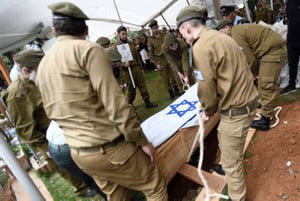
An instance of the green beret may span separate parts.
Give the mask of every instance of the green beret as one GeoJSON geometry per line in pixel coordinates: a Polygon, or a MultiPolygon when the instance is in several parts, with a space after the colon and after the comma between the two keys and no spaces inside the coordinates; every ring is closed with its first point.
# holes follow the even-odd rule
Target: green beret
{"type": "Polygon", "coordinates": [[[223,20],[220,20],[217,24],[215,28],[217,30],[223,29],[226,25],[230,25],[230,26],[234,24],[230,21],[226,19],[221,19],[223,20]]]}
{"type": "Polygon", "coordinates": [[[105,52],[110,61],[113,62],[121,61],[122,57],[118,51],[116,49],[112,48],[107,48],[106,47],[105,52]]]}
{"type": "Polygon", "coordinates": [[[97,43],[102,46],[109,45],[110,44],[110,40],[106,37],[99,37],[96,42],[97,43]]]}
{"type": "Polygon", "coordinates": [[[41,51],[39,50],[35,50],[29,49],[31,50],[25,50],[18,52],[20,53],[15,54],[14,58],[13,58],[15,62],[19,64],[24,67],[33,68],[38,67],[39,63],[43,57],[44,55],[45,54],[41,51]]]}
{"type": "Polygon", "coordinates": [[[158,22],[156,20],[152,20],[149,24],[150,29],[151,28],[155,26],[158,26],[158,22]]]}
{"type": "Polygon", "coordinates": [[[164,44],[166,48],[175,43],[177,40],[175,35],[171,33],[169,33],[165,36],[164,43],[164,44]]]}
{"type": "Polygon", "coordinates": [[[58,2],[60,3],[55,3],[48,5],[48,8],[52,11],[53,15],[60,15],[75,18],[85,20],[89,20],[89,19],[85,13],[83,13],[83,11],[75,5],[71,3],[67,2],[58,2]]]}
{"type": "Polygon", "coordinates": [[[205,7],[191,6],[187,6],[181,10],[177,16],[176,20],[177,22],[177,26],[178,28],[182,25],[181,24],[189,20],[194,19],[206,19],[207,15],[206,17],[207,9],[205,7]]]}

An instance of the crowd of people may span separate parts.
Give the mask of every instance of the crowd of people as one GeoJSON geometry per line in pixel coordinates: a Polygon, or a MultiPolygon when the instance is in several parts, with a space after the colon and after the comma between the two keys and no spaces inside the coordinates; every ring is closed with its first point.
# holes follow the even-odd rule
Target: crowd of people
{"type": "MultiPolygon", "coordinates": [[[[87,197],[99,194],[106,200],[130,201],[130,190],[143,192],[147,200],[168,201],[167,183],[155,163],[156,156],[155,149],[144,135],[134,104],[137,87],[145,104],[146,109],[159,106],[151,101],[143,71],[158,71],[171,100],[184,93],[184,87],[198,82],[198,95],[203,111],[202,120],[206,121],[215,113],[221,114],[218,130],[218,137],[222,167],[225,174],[230,200],[241,201],[246,200],[246,184],[243,167],[243,149],[249,127],[264,131],[270,130],[270,122],[274,115],[274,101],[278,93],[278,76],[287,59],[290,69],[290,83],[280,94],[286,94],[294,92],[300,52],[299,28],[300,22],[300,3],[296,0],[287,0],[287,16],[288,34],[286,43],[279,34],[266,27],[249,22],[262,20],[272,25],[276,20],[262,0],[257,0],[252,13],[254,18],[246,21],[245,16],[238,16],[236,6],[226,5],[221,6],[220,11],[224,19],[219,21],[209,18],[207,8],[200,6],[187,6],[179,12],[176,19],[178,30],[163,31],[156,20],[152,20],[148,25],[151,35],[145,31],[141,31],[129,39],[127,27],[121,26],[117,28],[114,42],[106,36],[100,36],[95,43],[87,40],[88,28],[85,21],[90,19],[82,10],[72,3],[62,2],[48,5],[53,15],[53,30],[56,40],[52,47],[45,53],[39,50],[23,50],[14,55],[15,66],[11,72],[12,83],[2,94],[17,132],[21,139],[41,152],[52,167],[74,186],[74,192],[81,196],[87,197]],[[253,120],[257,107],[261,108],[261,119],[253,120]],[[48,150],[51,157],[47,155],[48,150]]],[[[282,12],[282,2],[279,0],[274,3],[274,12],[282,12]]]]}

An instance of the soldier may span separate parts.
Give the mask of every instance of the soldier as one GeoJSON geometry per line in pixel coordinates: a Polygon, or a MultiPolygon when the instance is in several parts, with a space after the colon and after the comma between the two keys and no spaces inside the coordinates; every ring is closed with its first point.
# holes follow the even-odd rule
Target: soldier
{"type": "Polygon", "coordinates": [[[265,6],[263,0],[259,0],[257,3],[257,9],[254,11],[255,15],[255,19],[256,23],[259,23],[259,21],[262,21],[268,24],[273,24],[274,22],[274,12],[270,9],[269,9],[266,7],[265,6]]]}
{"type": "Polygon", "coordinates": [[[56,41],[41,61],[37,78],[37,84],[41,92],[46,113],[52,119],[63,129],[67,143],[70,147],[72,158],[83,171],[92,176],[97,184],[107,196],[109,201],[130,201],[129,189],[143,192],[148,200],[168,201],[167,184],[163,176],[155,164],[155,150],[153,146],[145,137],[133,108],[126,100],[111,70],[111,64],[104,51],[98,44],[85,40],[88,33],[88,28],[85,21],[89,19],[76,5],[66,2],[59,2],[48,6],[53,14],[53,29],[56,37],[56,41]]]}
{"type": "Polygon", "coordinates": [[[122,58],[120,54],[116,49],[112,48],[106,48],[105,51],[107,56],[111,62],[112,66],[113,73],[119,84],[122,91],[124,92],[124,85],[122,84],[121,77],[120,67],[122,64],[121,65],[121,60],[122,58]]]}
{"type": "Polygon", "coordinates": [[[297,91],[296,90],[296,82],[298,73],[298,69],[300,53],[300,1],[296,0],[291,0],[287,1],[287,8],[286,10],[287,14],[288,20],[287,28],[288,26],[287,39],[287,44],[286,42],[287,48],[288,61],[289,69],[289,82],[288,86],[281,91],[281,94],[285,95],[289,93],[297,91]]]}
{"type": "Polygon", "coordinates": [[[176,84],[181,82],[179,81],[176,82],[177,76],[175,77],[173,72],[170,67],[170,66],[162,52],[162,44],[163,44],[166,33],[164,32],[159,31],[159,29],[158,24],[156,20],[154,20],[149,23],[149,27],[151,28],[152,34],[153,35],[148,38],[148,42],[149,54],[150,62],[154,64],[160,73],[160,74],[169,93],[169,97],[170,99],[174,99],[176,94],[178,96],[182,95],[182,90],[181,92],[176,84]]]}
{"type": "Polygon", "coordinates": [[[194,6],[188,6],[180,11],[176,19],[179,30],[187,42],[192,45],[192,58],[195,76],[198,83],[198,96],[204,111],[202,118],[203,122],[210,116],[217,112],[221,113],[218,129],[218,133],[219,147],[221,151],[221,160],[225,173],[230,198],[234,201],[244,201],[246,196],[246,186],[243,165],[243,149],[249,126],[255,113],[256,103],[256,90],[253,83],[253,77],[249,68],[245,57],[234,40],[228,37],[206,27],[205,22],[206,18],[201,8],[194,6]]]}
{"type": "Polygon", "coordinates": [[[195,82],[193,75],[192,67],[190,66],[189,61],[189,48],[186,43],[182,40],[181,39],[177,39],[175,35],[172,33],[168,33],[165,38],[162,49],[163,53],[167,60],[174,74],[177,75],[179,79],[175,79],[182,81],[179,83],[177,83],[177,85],[182,87],[184,86],[193,85],[195,82]]]}
{"type": "Polygon", "coordinates": [[[20,138],[31,146],[39,151],[48,162],[51,168],[52,168],[60,173],[62,177],[72,184],[75,188],[75,193],[78,195],[87,197],[95,195],[96,192],[88,188],[86,184],[80,181],[54,163],[47,155],[48,147],[48,143],[46,137],[46,132],[50,123],[50,121],[46,115],[43,106],[41,95],[35,83],[35,78],[38,64],[44,55],[43,52],[35,50],[24,50],[14,55],[14,60],[20,65],[21,73],[15,81],[14,80],[2,96],[7,105],[12,121],[20,138]]]}
{"type": "Polygon", "coordinates": [[[270,129],[270,118],[274,116],[274,101],[278,92],[278,78],[282,68],[286,60],[286,51],[285,42],[279,34],[267,27],[255,24],[245,24],[237,26],[233,26],[231,22],[227,20],[221,20],[216,27],[217,30],[230,36],[238,43],[246,57],[249,65],[253,73],[254,77],[258,77],[258,92],[259,102],[261,105],[261,119],[252,121],[251,127],[259,130],[266,131],[270,129]]]}
{"type": "Polygon", "coordinates": [[[235,25],[246,23],[249,23],[249,21],[245,19],[240,16],[237,15],[235,10],[236,8],[236,6],[234,5],[225,5],[221,6],[220,10],[221,14],[223,17],[224,18],[230,21],[235,25]]]}
{"type": "Polygon", "coordinates": [[[120,26],[117,30],[118,35],[116,41],[112,47],[116,49],[118,45],[124,44],[128,44],[130,48],[131,56],[132,54],[133,59],[132,61],[128,61],[124,63],[120,66],[121,70],[126,76],[126,85],[128,86],[128,90],[127,94],[128,102],[129,104],[133,105],[133,101],[135,100],[136,94],[136,87],[138,88],[143,99],[145,104],[145,108],[154,108],[158,106],[158,105],[150,102],[150,98],[146,84],[144,76],[144,72],[142,68],[141,60],[133,42],[132,41],[128,41],[127,36],[127,30],[124,26],[120,26]],[[130,72],[131,70],[131,74],[130,76],[130,72]]]}

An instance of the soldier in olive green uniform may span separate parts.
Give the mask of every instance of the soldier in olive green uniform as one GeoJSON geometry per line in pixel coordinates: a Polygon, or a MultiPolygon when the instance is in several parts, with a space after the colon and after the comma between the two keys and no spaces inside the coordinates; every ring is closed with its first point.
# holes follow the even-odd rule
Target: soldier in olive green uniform
{"type": "Polygon", "coordinates": [[[74,192],[81,196],[84,196],[87,190],[87,185],[77,179],[54,163],[47,155],[48,147],[48,143],[46,137],[46,132],[49,125],[50,121],[45,112],[43,106],[41,95],[38,88],[34,82],[38,64],[44,55],[41,51],[31,50],[25,50],[18,53],[14,56],[14,60],[21,66],[21,73],[17,79],[13,82],[3,94],[3,98],[6,103],[12,120],[15,126],[17,133],[23,141],[39,151],[47,160],[51,168],[57,171],[69,182],[76,188],[74,192]]]}
{"type": "Polygon", "coordinates": [[[274,116],[274,101],[278,93],[278,78],[282,68],[286,60],[286,51],[285,42],[280,35],[269,28],[255,24],[247,24],[236,26],[232,26],[232,23],[227,20],[223,20],[218,23],[216,29],[230,36],[236,41],[243,51],[247,59],[249,65],[255,77],[258,76],[258,91],[259,101],[261,105],[261,120],[254,120],[250,127],[265,131],[270,129],[270,118],[274,116]]]}
{"type": "Polygon", "coordinates": [[[255,19],[256,23],[259,23],[259,21],[262,21],[268,24],[273,24],[274,22],[274,14],[273,10],[269,9],[268,8],[264,6],[264,4],[262,0],[259,0],[257,3],[257,9],[254,11],[255,15],[255,19]]]}
{"type": "Polygon", "coordinates": [[[192,51],[194,72],[198,85],[198,96],[204,111],[202,115],[203,120],[217,112],[221,113],[218,129],[218,135],[219,147],[221,151],[221,161],[225,174],[230,198],[234,201],[244,201],[246,197],[246,186],[243,165],[243,150],[249,126],[255,113],[256,103],[256,90],[253,81],[253,77],[249,68],[245,57],[234,40],[213,30],[211,30],[205,26],[206,19],[203,13],[203,9],[195,6],[188,6],[180,11],[177,17],[177,25],[181,34],[189,44],[192,44],[192,51]]]}
{"type": "Polygon", "coordinates": [[[159,106],[156,104],[154,104],[150,102],[150,98],[147,87],[143,72],[141,61],[141,60],[135,47],[135,45],[132,41],[128,41],[127,36],[127,29],[123,26],[121,26],[117,29],[118,37],[116,41],[113,46],[113,48],[117,49],[117,46],[123,44],[128,44],[130,48],[131,54],[133,59],[132,61],[128,61],[120,65],[121,70],[126,76],[126,83],[128,87],[128,91],[127,93],[128,103],[132,105],[133,105],[133,101],[135,100],[136,94],[136,87],[138,88],[143,99],[145,103],[145,107],[148,108],[153,108],[159,106]],[[131,72],[132,78],[130,75],[129,69],[131,72]],[[133,84],[134,81],[134,86],[133,84]]]}
{"type": "Polygon", "coordinates": [[[152,37],[151,35],[148,39],[148,43],[149,53],[150,62],[154,64],[157,68],[169,93],[170,100],[171,99],[175,98],[174,93],[179,96],[183,93],[179,89],[180,86],[177,86],[177,83],[180,83],[180,80],[176,82],[177,76],[176,77],[171,69],[169,64],[166,59],[162,51],[162,45],[164,41],[164,39],[167,33],[159,31],[157,22],[158,21],[154,20],[149,23],[149,27],[150,27],[152,31],[152,37]]]}
{"type": "Polygon", "coordinates": [[[78,7],[71,3],[63,2],[52,4],[48,6],[53,11],[53,24],[56,41],[46,54],[40,64],[37,79],[37,84],[41,92],[46,113],[50,118],[55,120],[64,132],[66,140],[70,148],[72,158],[84,172],[93,177],[97,184],[107,196],[109,201],[130,201],[130,189],[143,192],[149,201],[168,201],[167,184],[158,168],[154,163],[155,159],[155,149],[145,136],[132,106],[127,101],[112,73],[111,64],[106,55],[104,49],[95,43],[85,40],[88,33],[88,28],[85,22],[88,18],[78,7]],[[69,32],[67,27],[71,27],[73,31],[69,32]]]}
{"type": "Polygon", "coordinates": [[[165,38],[162,49],[163,53],[175,75],[179,75],[178,76],[179,79],[175,79],[182,82],[178,83],[177,84],[177,85],[183,87],[183,86],[192,85],[195,83],[192,67],[190,67],[189,60],[189,50],[187,45],[183,40],[179,39],[177,39],[175,35],[172,33],[168,33],[165,38]]]}

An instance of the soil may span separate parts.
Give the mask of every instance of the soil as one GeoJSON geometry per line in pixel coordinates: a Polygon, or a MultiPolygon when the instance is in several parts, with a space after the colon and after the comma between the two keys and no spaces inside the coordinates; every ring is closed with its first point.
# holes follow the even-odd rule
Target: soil
{"type": "MultiPolygon", "coordinates": [[[[247,185],[247,201],[300,201],[300,101],[286,104],[278,103],[277,106],[281,106],[282,110],[279,114],[280,121],[278,125],[268,131],[257,131],[250,144],[247,150],[247,159],[245,159],[245,170],[247,185]]],[[[183,200],[195,200],[188,198],[187,196],[195,198],[200,186],[188,180],[177,174],[169,185],[169,193],[171,201],[183,200]],[[191,196],[187,194],[194,194],[191,196]]],[[[219,160],[215,157],[218,156],[216,130],[205,139],[205,150],[203,168],[208,171],[212,168],[214,163],[219,160]]],[[[196,152],[191,164],[197,166],[198,150],[196,152]]]]}
{"type": "Polygon", "coordinates": [[[248,148],[248,152],[254,155],[245,161],[245,169],[247,181],[247,201],[278,201],[282,200],[293,201],[300,201],[300,100],[289,104],[282,105],[282,109],[279,115],[280,121],[279,125],[266,132],[257,131],[252,142],[248,148]]]}

